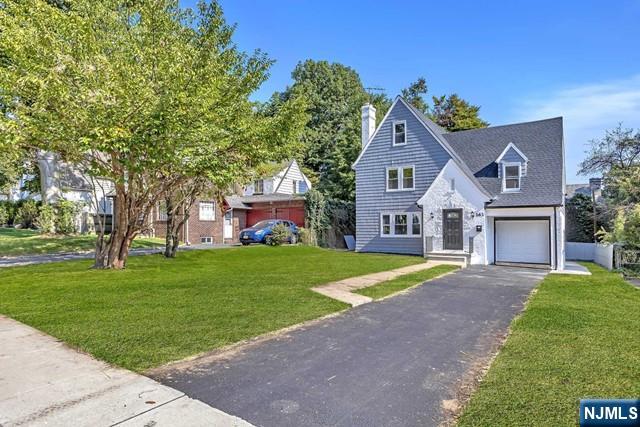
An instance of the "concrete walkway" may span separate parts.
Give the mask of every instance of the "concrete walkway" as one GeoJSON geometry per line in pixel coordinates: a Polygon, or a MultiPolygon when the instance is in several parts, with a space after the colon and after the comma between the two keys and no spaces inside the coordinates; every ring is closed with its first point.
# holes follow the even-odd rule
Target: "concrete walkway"
{"type": "Polygon", "coordinates": [[[590,276],[591,272],[585,267],[581,265],[576,262],[570,261],[566,261],[564,270],[551,270],[550,273],[553,274],[560,274],[581,275],[590,276]]]}
{"type": "MultiPolygon", "coordinates": [[[[82,259],[90,259],[94,258],[94,252],[70,252],[68,253],[42,254],[34,255],[29,255],[10,257],[4,257],[0,256],[0,268],[5,267],[10,267],[57,262],[82,259]]],[[[206,250],[226,248],[238,246],[240,244],[220,244],[212,245],[199,244],[188,246],[180,246],[179,251],[200,250],[206,250]]],[[[162,253],[165,248],[155,248],[131,249],[129,255],[131,256],[148,255],[162,253]]]]}
{"type": "Polygon", "coordinates": [[[354,307],[366,303],[371,302],[372,298],[363,295],[352,293],[353,291],[378,284],[395,278],[402,275],[413,273],[434,267],[438,265],[447,264],[462,265],[459,263],[451,262],[427,261],[427,262],[400,268],[393,270],[354,277],[312,288],[312,290],[323,295],[351,305],[354,307]]]}
{"type": "Polygon", "coordinates": [[[71,349],[52,337],[7,317],[0,316],[0,426],[114,426],[175,426],[179,425],[200,426],[251,426],[251,424],[213,408],[200,401],[187,397],[184,393],[132,372],[111,366],[71,349]]]}

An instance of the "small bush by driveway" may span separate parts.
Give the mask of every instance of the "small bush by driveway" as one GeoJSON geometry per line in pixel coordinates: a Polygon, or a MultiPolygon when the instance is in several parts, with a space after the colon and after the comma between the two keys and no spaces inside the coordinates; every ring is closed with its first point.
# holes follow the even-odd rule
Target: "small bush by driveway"
{"type": "Polygon", "coordinates": [[[634,398],[640,395],[640,291],[625,283],[618,274],[611,273],[593,264],[588,264],[593,276],[548,275],[529,302],[525,313],[512,324],[512,333],[460,419],[459,426],[499,426],[532,425],[576,426],[579,399],[590,397],[613,398],[634,398]]]}

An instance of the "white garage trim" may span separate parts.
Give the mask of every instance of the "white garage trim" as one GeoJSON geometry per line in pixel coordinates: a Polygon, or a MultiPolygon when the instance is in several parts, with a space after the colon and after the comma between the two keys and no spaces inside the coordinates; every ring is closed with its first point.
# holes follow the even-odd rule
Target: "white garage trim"
{"type": "Polygon", "coordinates": [[[496,217],[494,225],[494,263],[516,263],[546,265],[551,265],[552,244],[551,227],[550,217],[496,217]]]}

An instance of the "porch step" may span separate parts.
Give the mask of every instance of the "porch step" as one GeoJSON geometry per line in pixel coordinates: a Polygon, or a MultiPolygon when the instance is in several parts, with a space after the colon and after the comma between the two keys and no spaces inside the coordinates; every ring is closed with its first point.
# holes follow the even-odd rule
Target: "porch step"
{"type": "Polygon", "coordinates": [[[435,261],[456,263],[460,264],[463,269],[469,265],[470,265],[470,254],[460,254],[438,253],[426,253],[426,259],[431,261],[435,261]]]}

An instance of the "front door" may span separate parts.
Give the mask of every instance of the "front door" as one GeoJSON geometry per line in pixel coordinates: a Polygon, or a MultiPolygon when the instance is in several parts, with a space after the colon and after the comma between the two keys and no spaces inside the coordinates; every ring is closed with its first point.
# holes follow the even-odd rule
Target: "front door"
{"type": "Polygon", "coordinates": [[[231,209],[225,213],[224,218],[224,223],[223,238],[226,239],[232,239],[233,237],[233,214],[231,209]]]}
{"type": "Polygon", "coordinates": [[[443,250],[463,250],[463,209],[443,209],[443,250]]]}

